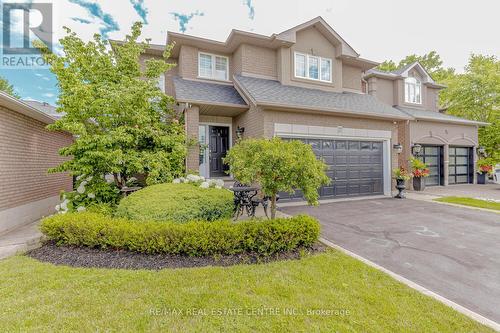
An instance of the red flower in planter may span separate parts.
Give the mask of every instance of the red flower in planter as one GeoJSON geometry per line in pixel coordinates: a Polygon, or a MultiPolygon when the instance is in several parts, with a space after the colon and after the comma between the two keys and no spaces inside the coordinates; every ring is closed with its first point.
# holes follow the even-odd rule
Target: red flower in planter
{"type": "Polygon", "coordinates": [[[427,169],[414,169],[412,172],[413,176],[417,178],[421,177],[425,177],[429,176],[429,169],[425,168],[427,169]]]}
{"type": "Polygon", "coordinates": [[[492,166],[493,165],[483,165],[479,167],[480,173],[491,173],[493,169],[492,166]]]}

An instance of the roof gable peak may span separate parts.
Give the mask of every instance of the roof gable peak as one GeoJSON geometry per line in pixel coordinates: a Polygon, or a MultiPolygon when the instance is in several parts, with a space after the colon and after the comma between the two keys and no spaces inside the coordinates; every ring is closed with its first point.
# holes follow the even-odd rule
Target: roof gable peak
{"type": "Polygon", "coordinates": [[[405,78],[408,77],[411,70],[414,69],[422,76],[423,76],[425,82],[431,83],[435,83],[431,76],[430,75],[424,67],[417,61],[407,65],[400,69],[392,72],[399,75],[400,75],[405,78]]]}
{"type": "Polygon", "coordinates": [[[336,46],[340,45],[341,50],[340,54],[353,57],[359,57],[359,53],[358,53],[334,30],[320,15],[308,21],[291,28],[280,33],[273,35],[278,39],[294,43],[296,42],[296,33],[300,31],[311,27],[315,27],[331,41],[336,46]]]}

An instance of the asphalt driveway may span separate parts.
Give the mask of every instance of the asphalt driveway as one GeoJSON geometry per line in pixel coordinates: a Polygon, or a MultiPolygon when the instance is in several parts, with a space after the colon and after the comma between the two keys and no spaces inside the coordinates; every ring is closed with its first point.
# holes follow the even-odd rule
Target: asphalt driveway
{"type": "Polygon", "coordinates": [[[481,211],[410,199],[402,200],[385,198],[383,199],[352,201],[324,204],[318,207],[301,206],[281,208],[283,212],[292,215],[300,213],[306,213],[318,218],[322,225],[322,236],[330,241],[380,265],[496,322],[500,323],[500,214],[481,211]]]}

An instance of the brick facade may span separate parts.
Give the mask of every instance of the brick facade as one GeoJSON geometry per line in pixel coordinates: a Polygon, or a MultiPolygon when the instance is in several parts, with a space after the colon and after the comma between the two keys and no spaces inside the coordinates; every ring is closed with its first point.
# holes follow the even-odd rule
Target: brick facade
{"type": "Polygon", "coordinates": [[[0,211],[51,197],[56,196],[63,190],[68,191],[72,189],[72,180],[69,175],[58,173],[48,175],[47,170],[60,164],[65,159],[58,154],[58,150],[72,142],[72,136],[66,133],[56,132],[50,132],[45,129],[46,124],[19,113],[0,106],[0,211]]]}
{"type": "Polygon", "coordinates": [[[189,148],[186,160],[186,169],[189,173],[189,171],[199,171],[199,146],[196,144],[199,140],[199,124],[200,116],[198,107],[190,107],[185,112],[185,126],[187,138],[195,144],[189,148]]]}

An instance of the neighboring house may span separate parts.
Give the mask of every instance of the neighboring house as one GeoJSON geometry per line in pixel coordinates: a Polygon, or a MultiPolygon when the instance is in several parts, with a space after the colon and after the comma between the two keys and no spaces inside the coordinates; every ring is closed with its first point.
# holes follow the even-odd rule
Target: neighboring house
{"type": "MultiPolygon", "coordinates": [[[[322,187],[320,193],[322,198],[391,193],[391,169],[406,164],[414,143],[424,144],[423,157],[432,167],[428,185],[474,181],[474,150],[477,145],[477,123],[439,113],[437,107],[437,91],[443,87],[436,84],[419,64],[415,63],[397,72],[387,73],[372,70],[378,63],[364,59],[320,17],[280,33],[267,36],[233,29],[226,41],[222,42],[171,32],[167,33],[167,43],[174,43],[170,60],[178,65],[163,76],[159,83],[166,93],[174,96],[184,114],[187,134],[201,143],[202,151],[197,147],[191,150],[187,159],[187,169],[197,171],[205,177],[223,177],[228,168],[222,162],[222,158],[238,138],[278,136],[287,139],[299,139],[310,144],[317,155],[331,167],[327,174],[334,180],[331,185],[322,187]],[[404,151],[399,155],[393,147],[400,142],[404,151]]],[[[154,45],[143,58],[160,55],[164,47],[154,45]]]]}
{"type": "Polygon", "coordinates": [[[446,87],[436,83],[419,63],[414,63],[392,72],[385,72],[374,69],[368,70],[364,77],[368,84],[368,93],[376,97],[388,105],[392,105],[412,117],[411,121],[398,123],[398,129],[399,142],[405,147],[399,159],[400,165],[407,167],[407,162],[412,154],[412,148],[416,143],[422,147],[419,155],[429,166],[430,176],[425,179],[427,186],[475,183],[475,171],[476,148],[478,144],[478,134],[477,127],[485,124],[441,113],[438,108],[438,91],[446,87]]]}
{"type": "Polygon", "coordinates": [[[54,122],[54,118],[41,110],[11,96],[0,91],[0,233],[14,228],[20,225],[34,221],[44,216],[55,212],[54,208],[59,201],[60,190],[72,190],[72,178],[68,175],[59,173],[55,174],[48,174],[47,170],[58,165],[63,161],[63,157],[59,156],[58,150],[72,142],[72,137],[69,133],[50,132],[45,129],[46,125],[54,122]]]}
{"type": "Polygon", "coordinates": [[[21,101],[44,113],[55,119],[59,119],[64,115],[63,113],[59,113],[56,111],[56,107],[46,102],[42,102],[34,100],[23,100],[21,101]]]}

